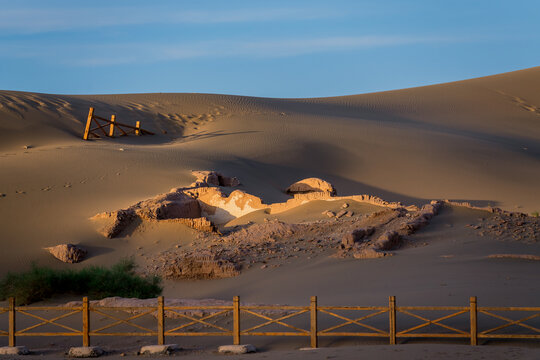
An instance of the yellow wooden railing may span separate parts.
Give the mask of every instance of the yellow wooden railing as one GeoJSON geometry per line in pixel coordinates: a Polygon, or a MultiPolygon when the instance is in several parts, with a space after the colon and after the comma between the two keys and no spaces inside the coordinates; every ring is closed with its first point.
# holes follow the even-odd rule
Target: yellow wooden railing
{"type": "Polygon", "coordinates": [[[391,295],[387,306],[319,306],[314,295],[307,306],[255,305],[240,305],[240,298],[235,296],[231,305],[201,306],[165,306],[164,297],[159,297],[155,306],[131,307],[109,307],[92,305],[85,296],[80,306],[15,306],[15,298],[10,298],[7,307],[0,307],[0,315],[8,313],[8,330],[0,330],[0,337],[7,336],[9,345],[15,346],[17,337],[36,336],[81,336],[83,346],[89,346],[91,337],[102,336],[156,336],[158,344],[165,344],[165,337],[186,336],[221,336],[232,337],[234,344],[240,344],[242,336],[291,336],[310,337],[311,347],[317,347],[319,337],[373,337],[388,338],[390,344],[396,344],[397,338],[460,338],[469,339],[471,345],[478,345],[478,339],[540,339],[540,332],[537,321],[532,325],[532,320],[540,317],[540,307],[478,307],[476,297],[471,297],[468,306],[397,306],[395,297],[391,295]],[[35,322],[23,328],[18,328],[22,318],[35,322]],[[82,327],[61,323],[69,318],[76,320],[82,327]],[[137,324],[134,320],[146,318],[146,325],[137,324]],[[486,327],[479,327],[479,322],[485,322],[486,327]],[[411,327],[411,321],[420,322],[411,327]],[[493,327],[493,322],[503,323],[493,327]],[[379,319],[379,323],[373,323],[373,319],[379,319]],[[115,330],[119,325],[125,328],[115,330]],[[399,327],[402,323],[408,327],[399,327]],[[433,328],[439,331],[427,331],[433,328]],[[520,329],[512,333],[511,329],[520,329]],[[327,325],[320,329],[322,323],[327,325]],[[449,325],[448,320],[454,321],[449,325]]]}

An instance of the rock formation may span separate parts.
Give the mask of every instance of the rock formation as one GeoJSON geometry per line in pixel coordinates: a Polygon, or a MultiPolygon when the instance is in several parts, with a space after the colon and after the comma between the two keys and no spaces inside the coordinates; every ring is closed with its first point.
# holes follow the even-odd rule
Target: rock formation
{"type": "Polygon", "coordinates": [[[317,178],[307,178],[291,184],[286,190],[287,193],[293,195],[299,194],[314,193],[324,193],[330,196],[336,196],[336,191],[332,184],[324,180],[317,178]]]}
{"type": "Polygon", "coordinates": [[[235,177],[228,177],[218,172],[214,171],[192,171],[191,174],[196,177],[196,181],[189,186],[192,187],[217,186],[234,187],[240,185],[239,179],[235,177]]]}
{"type": "Polygon", "coordinates": [[[63,262],[68,263],[76,263],[80,262],[84,259],[87,254],[87,250],[81,247],[71,244],[61,244],[51,247],[45,248],[48,252],[56,258],[63,262]]]}
{"type": "Polygon", "coordinates": [[[215,254],[210,252],[205,252],[176,259],[175,261],[169,261],[164,273],[165,277],[175,279],[209,279],[233,277],[239,274],[238,266],[227,259],[221,258],[215,254]]]}
{"type": "Polygon", "coordinates": [[[366,237],[368,237],[372,235],[375,229],[372,227],[366,227],[368,228],[364,228],[356,229],[351,232],[346,234],[342,239],[342,248],[346,249],[350,249],[351,248],[357,243],[361,241],[366,237]]]}

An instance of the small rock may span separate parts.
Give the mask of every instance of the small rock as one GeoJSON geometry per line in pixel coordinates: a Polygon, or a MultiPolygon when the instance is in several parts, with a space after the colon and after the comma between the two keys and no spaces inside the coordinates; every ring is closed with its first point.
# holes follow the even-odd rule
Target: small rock
{"type": "Polygon", "coordinates": [[[330,218],[334,217],[336,214],[334,212],[330,211],[326,211],[325,214],[330,218]]]}
{"type": "Polygon", "coordinates": [[[267,265],[265,264],[263,265],[259,268],[263,269],[267,268],[267,265]]]}
{"type": "Polygon", "coordinates": [[[118,151],[124,151],[124,148],[119,148],[118,151]]]}
{"type": "Polygon", "coordinates": [[[61,244],[59,245],[45,248],[48,252],[56,258],[63,262],[68,263],[77,263],[83,260],[87,254],[87,250],[81,247],[71,244],[61,244]]]}
{"type": "Polygon", "coordinates": [[[6,194],[4,193],[0,193],[0,197],[6,197],[6,194]]]}
{"type": "Polygon", "coordinates": [[[335,216],[337,217],[335,218],[339,218],[345,215],[347,212],[346,210],[343,210],[339,211],[338,214],[337,212],[335,216]]]}
{"type": "Polygon", "coordinates": [[[347,217],[352,217],[354,214],[355,213],[351,211],[347,211],[345,215],[347,217]]]}
{"type": "Polygon", "coordinates": [[[32,147],[32,145],[25,145],[24,144],[23,149],[28,150],[26,149],[31,149],[32,147]]]}
{"type": "Polygon", "coordinates": [[[141,347],[139,354],[144,355],[155,355],[160,354],[167,355],[175,351],[181,350],[180,349],[180,347],[176,344],[168,344],[166,345],[149,345],[141,347]]]}
{"type": "Polygon", "coordinates": [[[91,346],[87,347],[73,347],[69,349],[68,355],[69,357],[82,358],[94,357],[98,357],[104,354],[104,352],[101,348],[94,346],[91,346]]]}
{"type": "Polygon", "coordinates": [[[0,347],[0,355],[25,355],[29,354],[29,353],[28,349],[24,346],[3,346],[5,347],[0,347]]]}
{"type": "Polygon", "coordinates": [[[342,206],[342,209],[345,209],[349,207],[349,204],[348,203],[344,203],[342,206]]]}
{"type": "Polygon", "coordinates": [[[239,354],[252,353],[257,351],[255,347],[256,346],[254,346],[250,344],[247,344],[243,345],[227,345],[221,346],[217,349],[219,353],[230,354],[239,354]]]}

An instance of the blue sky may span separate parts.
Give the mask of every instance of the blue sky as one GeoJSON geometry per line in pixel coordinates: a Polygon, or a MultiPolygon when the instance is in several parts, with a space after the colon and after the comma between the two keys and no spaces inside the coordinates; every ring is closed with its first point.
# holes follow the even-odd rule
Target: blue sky
{"type": "Polygon", "coordinates": [[[180,1],[98,0],[88,1],[0,0],[0,89],[69,94],[157,92],[194,92],[276,97],[308,97],[345,95],[410,87],[488,75],[540,65],[540,1],[455,0],[285,1],[180,1]]]}

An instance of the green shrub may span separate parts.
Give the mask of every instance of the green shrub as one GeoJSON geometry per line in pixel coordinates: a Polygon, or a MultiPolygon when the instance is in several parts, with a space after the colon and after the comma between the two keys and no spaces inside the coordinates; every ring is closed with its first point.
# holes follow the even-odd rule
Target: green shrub
{"type": "Polygon", "coordinates": [[[112,296],[143,298],[150,298],[159,295],[162,290],[160,278],[156,276],[144,277],[135,274],[135,263],[131,260],[123,260],[109,268],[98,266],[92,266],[77,270],[66,269],[59,270],[33,265],[29,272],[17,273],[8,273],[0,282],[0,300],[5,300],[10,297],[15,297],[17,304],[28,304],[50,298],[55,295],[65,294],[82,295],[87,296],[92,299],[99,299],[112,296]]]}

